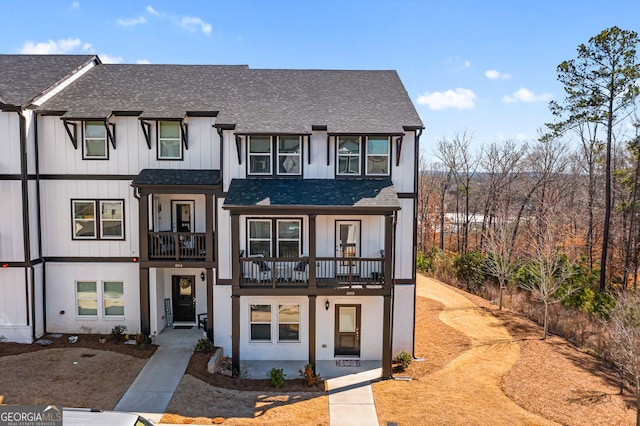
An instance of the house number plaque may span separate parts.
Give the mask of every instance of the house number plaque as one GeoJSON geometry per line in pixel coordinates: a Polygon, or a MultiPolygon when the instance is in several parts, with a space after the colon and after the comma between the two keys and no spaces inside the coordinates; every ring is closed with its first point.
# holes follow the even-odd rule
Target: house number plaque
{"type": "Polygon", "coordinates": [[[348,296],[355,296],[356,292],[354,291],[347,291],[346,294],[348,296]]]}
{"type": "Polygon", "coordinates": [[[174,267],[177,268],[182,268],[183,266],[183,264],[179,263],[174,264],[174,267]]]}

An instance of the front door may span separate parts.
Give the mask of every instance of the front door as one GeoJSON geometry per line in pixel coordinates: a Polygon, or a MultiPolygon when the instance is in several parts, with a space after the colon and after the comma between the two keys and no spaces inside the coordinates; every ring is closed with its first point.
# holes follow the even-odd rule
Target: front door
{"type": "Polygon", "coordinates": [[[336,305],[335,308],[335,356],[360,356],[360,335],[361,305],[336,305]]]}
{"type": "Polygon", "coordinates": [[[195,276],[172,276],[172,292],[173,318],[174,322],[179,321],[191,322],[195,321],[195,276]]]}
{"type": "Polygon", "coordinates": [[[360,221],[336,221],[336,257],[340,258],[337,263],[337,274],[343,276],[358,276],[358,262],[354,259],[360,256],[359,244],[360,234],[360,221]]]}
{"type": "Polygon", "coordinates": [[[173,209],[173,220],[172,227],[174,232],[194,232],[193,220],[194,216],[194,201],[172,201],[173,209]]]}

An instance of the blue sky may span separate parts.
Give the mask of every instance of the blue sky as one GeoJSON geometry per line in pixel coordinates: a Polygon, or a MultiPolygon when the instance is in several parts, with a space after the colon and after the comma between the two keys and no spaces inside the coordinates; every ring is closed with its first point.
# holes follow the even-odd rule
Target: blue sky
{"type": "Polygon", "coordinates": [[[472,135],[474,147],[510,139],[527,141],[535,138],[539,129],[552,119],[548,109],[548,101],[564,99],[562,88],[556,81],[556,67],[561,61],[575,57],[577,46],[604,29],[615,25],[624,29],[640,31],[640,2],[636,0],[611,0],[607,2],[588,0],[421,1],[417,0],[271,0],[150,1],[31,0],[25,3],[2,1],[0,11],[0,53],[35,53],[98,54],[103,61],[119,63],[246,64],[253,68],[340,69],[392,69],[397,70],[426,127],[421,148],[428,155],[434,151],[436,140],[465,132],[472,135]]]}

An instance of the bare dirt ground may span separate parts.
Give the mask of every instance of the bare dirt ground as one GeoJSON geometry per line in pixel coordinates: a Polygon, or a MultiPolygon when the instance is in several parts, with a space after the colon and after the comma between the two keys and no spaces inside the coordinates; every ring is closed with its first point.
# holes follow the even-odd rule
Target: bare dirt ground
{"type": "MultiPolygon", "coordinates": [[[[395,421],[400,425],[465,424],[522,425],[626,425],[635,423],[634,397],[628,393],[621,396],[615,375],[594,358],[555,336],[541,341],[541,327],[507,310],[500,311],[489,302],[427,278],[419,277],[416,313],[416,355],[425,359],[413,362],[407,371],[396,374],[411,377],[413,381],[385,381],[372,384],[380,425],[395,421]]],[[[61,403],[71,406],[95,406],[107,409],[113,408],[145,362],[136,348],[110,347],[93,343],[98,349],[80,347],[66,344],[30,349],[35,346],[0,343],[0,404],[61,403]],[[91,395],[101,395],[97,401],[83,399],[91,395]]],[[[241,381],[204,374],[206,356],[194,356],[189,368],[175,394],[163,422],[202,424],[286,424],[325,425],[329,423],[328,398],[320,389],[309,389],[288,383],[281,393],[269,388],[265,381],[241,381]]]]}

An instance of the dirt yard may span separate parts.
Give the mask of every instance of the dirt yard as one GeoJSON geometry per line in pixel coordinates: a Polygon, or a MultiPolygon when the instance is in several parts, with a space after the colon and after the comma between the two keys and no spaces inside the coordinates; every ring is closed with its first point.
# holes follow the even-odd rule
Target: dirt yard
{"type": "MultiPolygon", "coordinates": [[[[385,381],[372,384],[380,424],[395,422],[400,425],[432,424],[625,425],[635,423],[634,399],[629,393],[620,397],[616,377],[595,359],[555,336],[542,342],[540,327],[508,311],[501,311],[486,301],[427,278],[418,277],[416,355],[424,360],[413,362],[407,371],[396,374],[411,377],[412,381],[385,381]]],[[[74,346],[63,344],[31,349],[34,345],[0,344],[0,404],[62,403],[71,406],[94,406],[107,409],[113,408],[144,363],[145,354],[120,346],[115,349],[94,342],[86,348],[78,346],[83,338],[74,346]],[[97,400],[88,399],[92,395],[100,395],[97,400]]],[[[240,381],[204,375],[206,357],[194,356],[188,370],[178,388],[162,421],[166,423],[222,424],[285,424],[326,425],[329,421],[327,395],[321,391],[313,391],[289,384],[279,393],[268,387],[265,381],[240,381]]]]}

